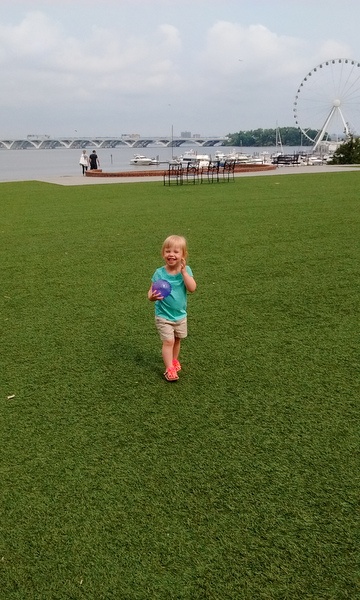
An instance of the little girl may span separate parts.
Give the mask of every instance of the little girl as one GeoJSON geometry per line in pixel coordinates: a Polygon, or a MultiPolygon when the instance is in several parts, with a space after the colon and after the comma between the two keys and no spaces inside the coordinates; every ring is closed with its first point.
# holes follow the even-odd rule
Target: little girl
{"type": "Polygon", "coordinates": [[[164,298],[160,292],[154,291],[152,285],[148,292],[148,300],[155,302],[155,323],[162,341],[162,355],[165,367],[165,379],[170,382],[178,380],[178,373],[181,369],[179,358],[181,339],[187,338],[187,292],[195,292],[196,284],[190,267],[186,265],[187,251],[187,242],[183,236],[172,235],[165,240],[162,247],[162,256],[166,264],[157,269],[152,277],[152,284],[162,278],[171,284],[171,294],[164,298]]]}

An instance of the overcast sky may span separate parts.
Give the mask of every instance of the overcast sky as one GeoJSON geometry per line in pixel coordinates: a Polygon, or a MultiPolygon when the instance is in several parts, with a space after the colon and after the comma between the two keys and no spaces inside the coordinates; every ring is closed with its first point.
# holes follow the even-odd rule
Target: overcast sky
{"type": "Polygon", "coordinates": [[[178,136],[183,130],[206,136],[219,135],[250,129],[294,125],[293,104],[298,86],[309,70],[325,60],[342,57],[360,60],[360,0],[20,0],[0,0],[0,53],[1,75],[0,98],[0,138],[25,137],[29,134],[111,136],[132,133],[143,135],[168,135],[171,130],[178,136]]]}

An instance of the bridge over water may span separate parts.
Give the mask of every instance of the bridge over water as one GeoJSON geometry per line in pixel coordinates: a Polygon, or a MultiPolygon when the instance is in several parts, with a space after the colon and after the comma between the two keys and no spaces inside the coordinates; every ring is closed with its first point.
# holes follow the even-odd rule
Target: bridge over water
{"type": "Polygon", "coordinates": [[[200,147],[208,147],[221,145],[226,141],[227,137],[193,137],[189,138],[181,137],[161,137],[151,136],[147,137],[131,136],[109,137],[66,137],[52,138],[49,136],[37,136],[33,135],[23,139],[0,139],[0,149],[53,149],[57,148],[82,149],[87,147],[100,148],[114,148],[124,146],[134,148],[144,148],[150,145],[156,145],[164,147],[179,147],[183,145],[192,145],[200,147]]]}

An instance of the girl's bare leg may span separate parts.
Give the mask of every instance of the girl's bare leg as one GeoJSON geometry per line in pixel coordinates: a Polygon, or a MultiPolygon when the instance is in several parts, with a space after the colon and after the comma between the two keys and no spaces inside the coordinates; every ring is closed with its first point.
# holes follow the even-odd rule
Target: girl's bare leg
{"type": "Polygon", "coordinates": [[[171,367],[172,367],[172,363],[174,356],[173,351],[174,353],[174,345],[175,347],[174,339],[169,339],[164,341],[163,340],[162,351],[162,355],[165,367],[166,370],[171,367]]]}
{"type": "Polygon", "coordinates": [[[178,360],[178,359],[180,352],[181,339],[176,337],[175,338],[173,348],[173,358],[174,360],[178,360]]]}

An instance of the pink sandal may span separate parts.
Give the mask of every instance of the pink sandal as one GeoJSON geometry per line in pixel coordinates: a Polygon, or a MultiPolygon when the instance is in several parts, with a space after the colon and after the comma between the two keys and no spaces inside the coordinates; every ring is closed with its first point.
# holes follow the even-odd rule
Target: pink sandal
{"type": "Polygon", "coordinates": [[[173,382],[179,379],[175,368],[174,367],[170,367],[165,371],[164,375],[165,379],[170,382],[173,382]]]}
{"type": "Polygon", "coordinates": [[[174,359],[172,364],[175,369],[177,372],[181,371],[181,366],[180,362],[176,359],[174,359]]]}

